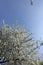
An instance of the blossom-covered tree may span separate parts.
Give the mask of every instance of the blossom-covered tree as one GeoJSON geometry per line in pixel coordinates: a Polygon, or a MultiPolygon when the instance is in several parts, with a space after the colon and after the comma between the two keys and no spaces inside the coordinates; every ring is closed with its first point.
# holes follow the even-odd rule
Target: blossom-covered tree
{"type": "Polygon", "coordinates": [[[41,47],[37,44],[39,43],[33,39],[32,35],[33,34],[28,31],[28,30],[21,26],[15,26],[17,27],[12,26],[12,27],[4,24],[0,30],[0,59],[4,57],[6,60],[8,64],[9,65],[29,65],[33,64],[34,65],[38,65],[39,64],[39,60],[38,53],[36,49],[41,47]]]}

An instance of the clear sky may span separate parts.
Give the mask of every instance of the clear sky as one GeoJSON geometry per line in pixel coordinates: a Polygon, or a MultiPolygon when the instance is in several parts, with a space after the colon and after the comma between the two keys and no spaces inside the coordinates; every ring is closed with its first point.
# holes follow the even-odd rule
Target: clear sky
{"type": "Polygon", "coordinates": [[[17,20],[18,24],[23,25],[29,29],[31,33],[32,32],[33,33],[35,38],[38,39],[40,39],[40,36],[43,40],[43,0],[34,0],[33,2],[33,6],[31,6],[29,0],[0,0],[0,28],[2,26],[2,22],[4,18],[5,23],[10,25],[15,24],[16,26],[16,22],[17,20]]]}

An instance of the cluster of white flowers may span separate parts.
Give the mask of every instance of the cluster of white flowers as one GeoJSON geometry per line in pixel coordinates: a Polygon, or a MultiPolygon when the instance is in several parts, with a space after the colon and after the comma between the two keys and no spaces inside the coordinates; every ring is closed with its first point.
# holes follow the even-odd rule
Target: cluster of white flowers
{"type": "MultiPolygon", "coordinates": [[[[36,57],[38,52],[35,51],[35,52],[34,51],[37,48],[38,43],[37,44],[35,40],[34,41],[31,35],[30,32],[28,32],[29,31],[23,28],[24,28],[19,26],[18,27],[11,27],[7,25],[3,25],[3,27],[1,28],[1,32],[0,33],[2,34],[0,35],[0,57],[3,57],[4,56],[7,59],[9,60],[9,63],[14,62],[14,65],[29,65],[30,64],[31,65],[31,62],[33,65],[36,65],[37,62],[35,62],[37,59],[35,58],[36,57]],[[33,52],[34,52],[34,53],[33,52]],[[33,58],[34,57],[34,58],[33,58]]],[[[7,64],[10,65],[10,64],[7,64]]]]}

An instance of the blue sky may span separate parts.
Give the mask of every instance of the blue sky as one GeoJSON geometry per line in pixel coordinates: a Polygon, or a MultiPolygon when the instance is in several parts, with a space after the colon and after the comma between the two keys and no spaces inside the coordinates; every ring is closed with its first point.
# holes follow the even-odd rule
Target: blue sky
{"type": "MultiPolygon", "coordinates": [[[[35,38],[38,39],[40,39],[40,36],[43,40],[43,0],[34,0],[33,5],[34,6],[31,6],[29,0],[0,0],[0,28],[2,26],[2,22],[4,18],[5,23],[11,25],[13,24],[16,25],[16,23],[20,25],[23,25],[31,31],[29,32],[32,32],[33,33],[35,38]]],[[[42,50],[41,48],[40,52],[42,50]]]]}
{"type": "Polygon", "coordinates": [[[16,24],[16,20],[18,23],[18,24],[23,25],[29,29],[31,33],[32,32],[33,33],[35,38],[38,39],[40,39],[40,36],[43,40],[43,0],[34,0],[33,5],[34,6],[31,6],[29,0],[0,0],[0,27],[2,25],[2,21],[4,18],[5,22],[6,23],[10,25],[15,24],[16,24]]]}

